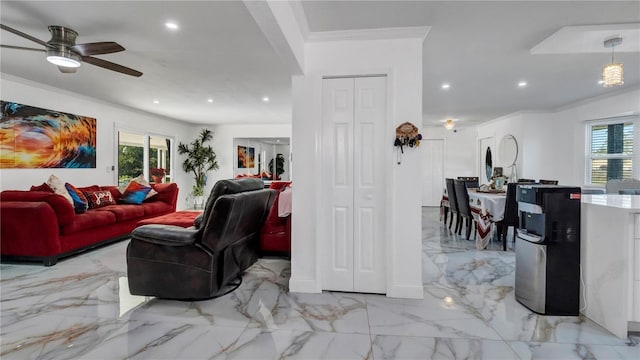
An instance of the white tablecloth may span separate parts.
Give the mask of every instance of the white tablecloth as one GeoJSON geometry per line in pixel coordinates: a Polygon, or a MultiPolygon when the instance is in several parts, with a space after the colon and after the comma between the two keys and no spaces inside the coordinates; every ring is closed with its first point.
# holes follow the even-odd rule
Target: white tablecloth
{"type": "Polygon", "coordinates": [[[495,222],[502,220],[504,216],[506,201],[506,193],[483,193],[473,190],[469,190],[470,203],[471,207],[480,210],[484,214],[489,215],[492,221],[495,222]]]}
{"type": "Polygon", "coordinates": [[[468,190],[469,195],[470,205],[478,223],[476,242],[476,248],[480,250],[486,248],[493,233],[494,227],[494,223],[503,219],[506,205],[506,193],[484,193],[473,190],[468,190]]]}

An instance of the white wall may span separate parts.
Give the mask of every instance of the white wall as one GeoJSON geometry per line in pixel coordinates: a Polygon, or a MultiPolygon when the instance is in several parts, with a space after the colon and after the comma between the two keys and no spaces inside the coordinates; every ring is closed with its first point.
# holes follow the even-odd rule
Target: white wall
{"type": "Polygon", "coordinates": [[[477,136],[477,130],[475,126],[460,126],[455,128],[455,131],[446,129],[442,126],[429,126],[422,129],[423,139],[444,139],[444,178],[456,178],[459,176],[480,176],[477,170],[477,159],[478,159],[476,142],[477,136]]]}
{"type": "Polygon", "coordinates": [[[255,175],[259,173],[265,173],[270,174],[269,163],[275,158],[277,154],[282,154],[285,158],[284,167],[284,171],[280,176],[280,180],[285,181],[290,181],[290,168],[289,163],[290,145],[286,144],[279,144],[267,143],[262,140],[266,138],[234,138],[234,149],[237,149],[237,146],[253,147],[255,150],[255,160],[253,168],[238,168],[238,164],[235,160],[233,161],[234,171],[234,176],[248,174],[255,175]],[[259,166],[259,156],[261,159],[263,165],[259,166]]]}
{"type": "MultiPolygon", "coordinates": [[[[0,74],[2,81],[0,88],[2,100],[53,110],[97,118],[97,161],[95,169],[2,169],[0,176],[0,189],[28,190],[31,185],[38,185],[45,181],[53,173],[65,182],[69,182],[77,186],[102,185],[113,185],[117,183],[115,171],[111,171],[111,167],[118,165],[115,156],[116,141],[115,128],[119,126],[144,132],[154,128],[154,133],[174,138],[176,143],[190,141],[194,134],[193,125],[183,122],[118,106],[56,88],[47,86],[5,74],[0,74]]],[[[181,170],[181,159],[173,160],[174,180],[179,186],[178,208],[187,208],[186,198],[192,186],[192,179],[181,170]]]]}
{"type": "MultiPolygon", "coordinates": [[[[615,93],[603,97],[586,100],[575,104],[571,104],[555,112],[525,113],[515,113],[477,126],[478,138],[490,136],[495,136],[497,145],[504,135],[511,134],[515,136],[519,144],[518,167],[518,174],[520,178],[543,179],[557,179],[562,185],[581,186],[589,184],[584,184],[585,172],[585,121],[640,114],[640,89],[636,88],[629,91],[615,93]]],[[[635,151],[635,164],[640,164],[640,151],[635,151]]],[[[636,166],[634,171],[638,171],[635,176],[640,175],[640,166],[636,166]]]]}
{"type": "Polygon", "coordinates": [[[421,195],[414,193],[415,189],[421,189],[420,151],[405,151],[401,165],[396,164],[392,156],[395,127],[406,121],[419,125],[422,117],[422,39],[391,39],[378,40],[314,42],[305,44],[305,75],[293,77],[293,157],[296,163],[307,166],[293,166],[293,175],[295,179],[295,193],[293,197],[292,238],[292,274],[290,282],[290,291],[319,292],[322,288],[320,261],[319,257],[322,252],[322,244],[328,239],[321,239],[318,230],[322,192],[318,190],[323,178],[320,172],[322,130],[322,76],[388,74],[388,91],[387,102],[389,118],[384,126],[390,142],[383,158],[378,160],[386,165],[380,176],[385,176],[389,187],[386,193],[387,215],[387,296],[422,298],[423,292],[421,273],[421,195]]]}
{"type": "MultiPolygon", "coordinates": [[[[584,122],[589,120],[602,119],[640,114],[640,86],[632,90],[621,93],[614,93],[613,95],[582,102],[558,111],[555,115],[556,120],[567,122],[567,127],[573,134],[573,152],[568,153],[563,159],[568,164],[573,164],[571,171],[571,184],[584,184],[585,164],[585,141],[586,139],[584,122]]],[[[640,125],[637,121],[635,125],[634,160],[634,178],[640,178],[640,138],[639,134],[640,125]]]]}
{"type": "Polygon", "coordinates": [[[234,145],[234,138],[251,138],[280,137],[291,137],[291,124],[274,124],[272,125],[213,125],[208,127],[213,133],[212,145],[217,156],[217,160],[220,168],[216,171],[209,174],[209,178],[206,185],[205,194],[209,192],[217,180],[234,178],[234,165],[237,165],[236,148],[234,145]]]}

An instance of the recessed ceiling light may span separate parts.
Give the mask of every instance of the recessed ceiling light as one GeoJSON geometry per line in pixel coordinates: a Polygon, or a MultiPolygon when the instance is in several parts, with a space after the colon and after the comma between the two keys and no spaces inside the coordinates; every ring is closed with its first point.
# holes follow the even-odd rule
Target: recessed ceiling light
{"type": "Polygon", "coordinates": [[[450,88],[450,84],[448,83],[443,83],[441,86],[442,89],[446,89],[445,90],[450,88]]]}
{"type": "Polygon", "coordinates": [[[213,99],[210,98],[208,99],[207,100],[208,103],[213,103],[213,99]]]}
{"type": "Polygon", "coordinates": [[[599,80],[598,83],[600,85],[601,85],[605,82],[603,80],[599,80]]]}
{"type": "Polygon", "coordinates": [[[525,87],[527,86],[527,82],[525,81],[519,81],[518,83],[518,87],[525,87]]]}
{"type": "Polygon", "coordinates": [[[178,24],[172,21],[169,21],[165,23],[165,27],[172,30],[176,30],[180,28],[179,27],[178,24]]]}
{"type": "Polygon", "coordinates": [[[154,105],[155,104],[159,104],[159,100],[153,100],[154,105]]]}
{"type": "Polygon", "coordinates": [[[266,103],[268,103],[270,101],[269,97],[266,97],[266,96],[262,98],[262,101],[266,103]]]}

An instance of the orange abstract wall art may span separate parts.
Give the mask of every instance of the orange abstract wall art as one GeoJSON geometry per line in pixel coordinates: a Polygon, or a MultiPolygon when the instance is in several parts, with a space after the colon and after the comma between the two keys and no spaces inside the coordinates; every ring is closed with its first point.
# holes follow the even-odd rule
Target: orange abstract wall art
{"type": "Polygon", "coordinates": [[[19,104],[14,102],[0,101],[2,116],[0,122],[0,168],[6,169],[11,168],[96,168],[96,118],[76,115],[19,104]]]}

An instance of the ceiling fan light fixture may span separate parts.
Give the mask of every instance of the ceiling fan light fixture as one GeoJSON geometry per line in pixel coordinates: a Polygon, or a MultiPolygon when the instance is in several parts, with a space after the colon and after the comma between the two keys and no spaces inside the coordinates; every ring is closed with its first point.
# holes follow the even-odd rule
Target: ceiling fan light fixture
{"type": "Polygon", "coordinates": [[[55,65],[65,67],[76,68],[81,66],[80,56],[72,52],[65,49],[47,49],[47,61],[55,65]]]}
{"type": "Polygon", "coordinates": [[[60,56],[52,55],[54,56],[47,56],[47,61],[55,65],[65,67],[76,68],[81,66],[80,62],[71,58],[68,58],[60,56]]]}

